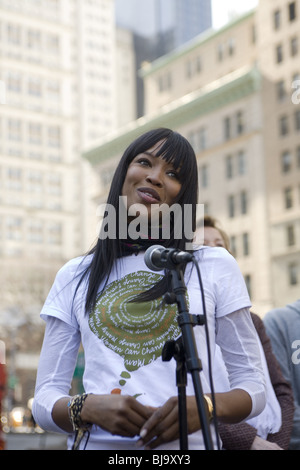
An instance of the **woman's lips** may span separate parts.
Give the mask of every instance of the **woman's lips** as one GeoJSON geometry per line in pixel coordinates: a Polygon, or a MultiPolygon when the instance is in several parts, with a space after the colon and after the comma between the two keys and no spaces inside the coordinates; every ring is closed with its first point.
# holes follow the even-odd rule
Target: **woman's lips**
{"type": "Polygon", "coordinates": [[[143,201],[150,203],[156,203],[160,202],[160,197],[159,195],[154,189],[150,188],[138,188],[137,191],[143,201]]]}

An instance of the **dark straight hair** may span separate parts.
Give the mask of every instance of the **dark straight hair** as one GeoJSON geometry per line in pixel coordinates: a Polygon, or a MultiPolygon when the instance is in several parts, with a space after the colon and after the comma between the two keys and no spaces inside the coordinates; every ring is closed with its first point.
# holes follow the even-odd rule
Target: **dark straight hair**
{"type": "MultiPolygon", "coordinates": [[[[198,198],[198,177],[196,156],[191,145],[181,134],[166,128],[160,128],[146,132],[131,143],[122,156],[114,174],[106,203],[113,206],[116,211],[116,233],[119,234],[119,198],[122,194],[122,190],[129,165],[136,156],[148,150],[159,142],[163,141],[156,155],[171,163],[177,172],[181,187],[180,191],[174,203],[179,203],[183,208],[186,203],[192,210],[192,231],[196,230],[196,206],[198,198]]],[[[99,237],[95,245],[87,255],[93,255],[91,262],[81,277],[77,289],[83,279],[88,275],[88,286],[85,307],[87,312],[91,311],[96,305],[100,285],[104,282],[103,289],[106,285],[113,266],[120,254],[121,248],[121,239],[117,238],[108,238],[103,239],[99,237]]],[[[160,297],[167,291],[167,279],[164,278],[138,298],[141,302],[160,297]]],[[[165,240],[164,246],[184,250],[187,242],[193,241],[186,237],[183,229],[182,238],[175,239],[171,234],[170,239],[165,240]]],[[[181,223],[184,224],[184,212],[183,210],[181,223]]]]}

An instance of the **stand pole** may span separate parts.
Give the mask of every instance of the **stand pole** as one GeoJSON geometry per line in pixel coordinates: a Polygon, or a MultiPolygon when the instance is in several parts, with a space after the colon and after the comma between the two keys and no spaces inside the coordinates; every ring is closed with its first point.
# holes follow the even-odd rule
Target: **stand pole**
{"type": "MultiPolygon", "coordinates": [[[[180,264],[176,269],[171,270],[173,292],[174,292],[179,313],[178,318],[178,323],[182,332],[182,351],[179,356],[181,361],[184,360],[184,369],[191,373],[194,387],[198,412],[206,450],[213,450],[213,445],[204,397],[200,377],[200,373],[202,366],[200,359],[198,357],[193,328],[195,324],[193,320],[193,316],[189,314],[185,297],[186,289],[183,277],[183,271],[180,264]]],[[[179,399],[180,407],[179,419],[181,427],[180,432],[180,439],[181,445],[187,446],[187,433],[186,414],[185,391],[184,392],[184,400],[179,399]],[[182,415],[183,400],[185,409],[185,416],[182,415]]],[[[186,383],[179,386],[178,393],[182,398],[182,385],[185,388],[186,383]]],[[[179,361],[177,365],[177,381],[178,379],[178,371],[181,366],[179,361]]]]}

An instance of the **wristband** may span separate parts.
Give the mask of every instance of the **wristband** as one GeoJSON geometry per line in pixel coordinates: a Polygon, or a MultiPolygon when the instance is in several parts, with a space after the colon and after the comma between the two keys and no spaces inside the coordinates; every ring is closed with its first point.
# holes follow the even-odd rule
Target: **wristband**
{"type": "Polygon", "coordinates": [[[213,404],[211,399],[208,395],[204,395],[204,398],[207,404],[208,410],[208,416],[210,422],[213,418],[214,410],[213,404]]]}
{"type": "Polygon", "coordinates": [[[88,437],[85,446],[87,444],[90,432],[91,424],[85,423],[81,420],[81,411],[88,394],[85,393],[81,395],[76,395],[72,397],[68,403],[69,418],[71,422],[75,435],[74,444],[73,442],[72,450],[78,450],[81,441],[85,434],[88,433],[88,437]]]}

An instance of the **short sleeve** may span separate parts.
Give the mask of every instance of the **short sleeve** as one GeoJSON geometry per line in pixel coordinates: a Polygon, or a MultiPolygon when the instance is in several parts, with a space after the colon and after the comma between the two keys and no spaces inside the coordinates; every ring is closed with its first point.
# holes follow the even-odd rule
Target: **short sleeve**
{"type": "Polygon", "coordinates": [[[74,311],[75,311],[74,307],[75,297],[77,286],[80,279],[79,271],[75,267],[79,265],[73,260],[66,264],[59,270],[41,311],[40,317],[44,320],[46,320],[48,316],[57,318],[77,329],[78,325],[74,311]]]}
{"type": "Polygon", "coordinates": [[[243,308],[251,308],[251,303],[245,281],[238,265],[233,256],[224,249],[220,248],[216,248],[221,254],[215,261],[213,264],[213,274],[214,292],[216,292],[216,317],[220,317],[226,315],[243,308]]]}

